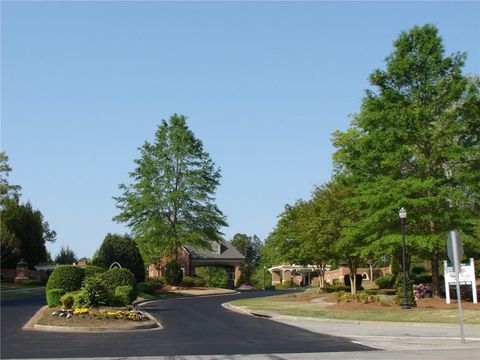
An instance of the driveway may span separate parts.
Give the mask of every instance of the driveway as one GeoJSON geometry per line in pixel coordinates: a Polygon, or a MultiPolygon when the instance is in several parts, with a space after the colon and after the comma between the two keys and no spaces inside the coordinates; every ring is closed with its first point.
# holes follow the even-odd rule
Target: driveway
{"type": "Polygon", "coordinates": [[[206,297],[193,297],[154,301],[144,305],[145,309],[163,323],[164,329],[160,330],[126,333],[111,333],[73,334],[26,331],[20,330],[27,320],[44,304],[44,299],[39,297],[2,300],[1,343],[1,358],[64,358],[192,355],[211,355],[304,353],[365,351],[374,349],[354,343],[344,338],[313,333],[299,328],[263,319],[235,313],[222,308],[221,304],[234,299],[263,296],[265,292],[246,292],[241,294],[206,297]]]}

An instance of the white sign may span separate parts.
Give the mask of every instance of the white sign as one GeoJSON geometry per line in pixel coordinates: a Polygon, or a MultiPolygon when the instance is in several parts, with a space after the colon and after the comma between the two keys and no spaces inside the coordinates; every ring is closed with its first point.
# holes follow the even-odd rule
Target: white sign
{"type": "MultiPolygon", "coordinates": [[[[477,295],[475,279],[474,263],[474,259],[472,257],[470,260],[470,265],[462,264],[460,265],[459,278],[459,282],[462,284],[471,284],[472,288],[473,302],[477,304],[477,295]]],[[[456,274],[453,267],[447,267],[447,261],[444,261],[444,267],[445,271],[444,274],[445,280],[446,302],[448,304],[450,304],[450,293],[449,284],[456,284],[456,274]]]]}

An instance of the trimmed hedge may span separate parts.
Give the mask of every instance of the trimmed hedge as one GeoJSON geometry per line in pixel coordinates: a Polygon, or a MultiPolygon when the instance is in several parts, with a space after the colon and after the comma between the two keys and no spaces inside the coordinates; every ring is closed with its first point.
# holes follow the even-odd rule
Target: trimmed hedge
{"type": "Polygon", "coordinates": [[[110,303],[111,297],[108,284],[102,276],[102,274],[99,274],[85,278],[82,289],[85,293],[88,300],[89,305],[95,307],[103,305],[107,305],[110,303]]]}
{"type": "Polygon", "coordinates": [[[46,291],[46,293],[47,303],[49,307],[55,307],[60,305],[62,296],[66,293],[64,289],[53,288],[46,291]]]}
{"type": "Polygon", "coordinates": [[[85,277],[85,278],[93,276],[97,274],[105,273],[104,272],[108,269],[99,266],[91,265],[87,265],[84,267],[85,277]]]}
{"type": "Polygon", "coordinates": [[[120,305],[125,306],[129,305],[136,299],[136,295],[134,289],[130,286],[117,286],[114,293],[115,299],[120,305]]]}
{"type": "Polygon", "coordinates": [[[104,280],[109,289],[114,292],[117,286],[131,286],[136,292],[136,282],[135,278],[133,274],[129,269],[123,268],[114,268],[108,270],[100,275],[104,280]]]}
{"type": "Polygon", "coordinates": [[[163,277],[151,277],[153,278],[148,278],[147,282],[152,285],[155,289],[161,289],[164,284],[164,280],[163,277]]]}
{"type": "Polygon", "coordinates": [[[328,293],[341,292],[339,291],[350,292],[351,290],[351,288],[349,286],[339,285],[332,285],[324,287],[323,287],[320,289],[324,292],[328,293]]]}
{"type": "Polygon", "coordinates": [[[155,288],[153,284],[149,282],[142,282],[137,284],[137,289],[138,293],[142,293],[154,295],[155,293],[155,288]]]}
{"type": "Polygon", "coordinates": [[[58,265],[54,270],[50,276],[46,285],[46,290],[55,289],[62,289],[66,292],[76,291],[80,289],[82,285],[82,282],[85,276],[85,272],[83,268],[77,266],[69,265],[58,265]]]}
{"type": "Polygon", "coordinates": [[[384,276],[380,277],[375,280],[375,284],[380,288],[378,289],[389,289],[393,288],[396,279],[394,275],[392,274],[385,274],[384,276]]]}
{"type": "Polygon", "coordinates": [[[129,235],[125,234],[126,235],[112,234],[108,233],[106,236],[93,260],[93,265],[102,266],[106,268],[110,267],[112,263],[117,262],[122,266],[120,267],[129,269],[134,275],[137,282],[143,282],[145,279],[145,266],[136,242],[129,235]]]}

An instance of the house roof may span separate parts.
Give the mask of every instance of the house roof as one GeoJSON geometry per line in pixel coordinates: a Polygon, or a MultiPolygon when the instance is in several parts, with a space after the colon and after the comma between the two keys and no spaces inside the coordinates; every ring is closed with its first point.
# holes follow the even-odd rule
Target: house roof
{"type": "Polygon", "coordinates": [[[219,254],[211,250],[197,248],[190,245],[184,245],[184,247],[190,255],[191,259],[227,259],[242,260],[245,258],[229,241],[222,240],[221,245],[221,250],[219,254]]]}

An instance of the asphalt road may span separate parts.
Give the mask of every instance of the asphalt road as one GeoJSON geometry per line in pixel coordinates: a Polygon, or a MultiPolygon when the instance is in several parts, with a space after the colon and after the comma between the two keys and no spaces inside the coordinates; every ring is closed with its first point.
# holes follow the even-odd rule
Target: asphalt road
{"type": "Polygon", "coordinates": [[[231,312],[221,307],[221,303],[240,298],[264,296],[264,292],[247,292],[239,295],[183,298],[156,301],[145,306],[147,311],[161,321],[165,329],[161,330],[123,333],[65,333],[26,331],[20,329],[44,303],[44,298],[32,297],[20,299],[4,299],[1,303],[1,358],[63,358],[96,357],[159,356],[188,355],[224,355],[247,354],[296,353],[361,351],[375,350],[355,343],[343,338],[318,334],[269,320],[231,312]]]}

